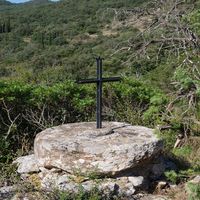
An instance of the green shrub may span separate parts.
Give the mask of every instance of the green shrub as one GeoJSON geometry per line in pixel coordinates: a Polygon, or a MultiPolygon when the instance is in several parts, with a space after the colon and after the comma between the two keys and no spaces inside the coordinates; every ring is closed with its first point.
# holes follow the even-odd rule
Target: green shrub
{"type": "Polygon", "coordinates": [[[173,150],[174,155],[178,156],[179,157],[185,157],[191,154],[192,150],[192,147],[188,145],[186,146],[182,146],[184,147],[178,148],[173,150]]]}
{"type": "Polygon", "coordinates": [[[15,165],[8,163],[4,163],[0,162],[0,187],[4,186],[5,185],[11,185],[16,184],[20,181],[20,177],[18,173],[17,174],[17,169],[16,165],[15,165]]]}
{"type": "Polygon", "coordinates": [[[173,170],[169,171],[167,171],[164,173],[167,179],[168,180],[175,184],[178,183],[179,179],[179,177],[177,173],[173,170]]]}
{"type": "Polygon", "coordinates": [[[200,200],[200,184],[194,184],[189,182],[188,184],[187,182],[187,187],[189,195],[189,196],[188,200],[200,200]]]}

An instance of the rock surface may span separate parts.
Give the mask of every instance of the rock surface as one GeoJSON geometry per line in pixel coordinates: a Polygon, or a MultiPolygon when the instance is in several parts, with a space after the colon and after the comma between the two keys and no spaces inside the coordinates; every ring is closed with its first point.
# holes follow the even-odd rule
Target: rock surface
{"type": "Polygon", "coordinates": [[[139,199],[142,200],[173,200],[169,198],[161,195],[146,195],[143,197],[139,199]]]}
{"type": "Polygon", "coordinates": [[[35,159],[35,155],[33,154],[31,155],[25,156],[17,158],[13,163],[18,165],[18,167],[17,172],[21,174],[26,173],[30,173],[37,172],[41,171],[39,169],[37,160],[35,159]]]}
{"type": "Polygon", "coordinates": [[[198,184],[200,184],[200,175],[197,175],[196,177],[189,181],[189,183],[198,184]]]}
{"type": "Polygon", "coordinates": [[[14,186],[6,186],[4,187],[0,187],[0,199],[3,199],[1,200],[6,199],[10,199],[12,195],[16,192],[16,187],[14,186]]]}
{"type": "Polygon", "coordinates": [[[59,168],[69,173],[73,174],[77,171],[81,171],[82,173],[95,172],[105,176],[110,175],[116,175],[123,171],[139,167],[156,155],[162,150],[162,143],[153,133],[153,129],[140,126],[133,126],[129,124],[114,122],[105,122],[102,129],[96,129],[96,122],[87,122],[85,123],[76,123],[58,126],[57,127],[49,128],[39,133],[36,137],[34,145],[34,151],[35,157],[38,163],[39,167],[44,167],[49,169],[54,168],[59,168]]]}
{"type": "MultiPolygon", "coordinates": [[[[99,190],[97,191],[101,191],[101,194],[107,197],[107,198],[114,194],[118,194],[126,196],[133,196],[145,183],[144,178],[140,176],[138,177],[128,177],[110,178],[96,179],[92,180],[87,177],[76,176],[64,173],[57,173],[53,172],[50,170],[46,175],[42,176],[41,187],[47,191],[51,191],[52,189],[57,188],[60,190],[67,191],[70,193],[75,194],[79,192],[80,188],[84,188],[84,191],[90,192],[95,188],[99,190]]],[[[41,177],[41,173],[37,176],[41,177]]]]}

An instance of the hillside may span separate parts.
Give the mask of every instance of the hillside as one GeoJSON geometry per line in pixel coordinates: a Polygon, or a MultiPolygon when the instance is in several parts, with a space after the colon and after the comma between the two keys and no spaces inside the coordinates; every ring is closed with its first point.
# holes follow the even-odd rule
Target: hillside
{"type": "Polygon", "coordinates": [[[18,176],[13,172],[12,160],[17,156],[29,154],[32,149],[35,136],[38,132],[46,128],[66,123],[95,120],[95,86],[91,84],[82,86],[75,83],[75,79],[96,77],[95,57],[100,56],[104,58],[103,73],[105,77],[113,75],[122,76],[122,82],[113,84],[104,84],[103,93],[103,120],[108,121],[121,121],[136,125],[141,125],[157,129],[155,133],[164,140],[165,146],[164,155],[176,164],[176,170],[168,171],[163,175],[168,182],[177,184],[178,189],[173,192],[174,200],[185,199],[181,186],[200,172],[200,35],[200,0],[175,1],[171,0],[164,1],[160,0],[100,0],[63,0],[59,2],[51,2],[47,0],[34,0],[30,2],[19,4],[12,4],[4,0],[0,0],[0,152],[0,168],[2,167],[2,177],[0,177],[0,187],[6,182],[13,183],[12,177],[18,176]],[[176,195],[180,191],[182,197],[176,195]]]}
{"type": "Polygon", "coordinates": [[[6,5],[10,5],[13,4],[5,0],[0,0],[0,4],[1,6],[6,5]]]}
{"type": "MultiPolygon", "coordinates": [[[[163,9],[163,19],[173,4],[173,2],[166,2],[165,4],[155,1],[150,2],[146,1],[132,1],[128,0],[124,1],[120,0],[114,2],[110,0],[99,2],[93,0],[88,1],[79,1],[75,3],[72,1],[63,1],[55,3],[42,0],[42,4],[33,1],[28,3],[7,8],[1,10],[0,19],[1,23],[11,23],[11,30],[7,33],[1,33],[0,37],[1,41],[1,61],[0,65],[1,69],[0,74],[1,78],[26,79],[36,81],[41,80],[41,75],[46,83],[50,80],[52,82],[69,78],[76,78],[78,75],[84,77],[90,75],[94,75],[94,69],[90,68],[93,66],[95,56],[100,55],[105,58],[105,69],[107,73],[115,74],[120,73],[133,76],[137,75],[147,75],[155,70],[159,73],[165,64],[173,60],[161,55],[169,51],[164,47],[159,50],[162,44],[167,45],[167,39],[164,43],[163,32],[169,38],[168,45],[174,45],[170,38],[177,37],[173,32],[178,24],[169,20],[169,31],[167,26],[159,25],[163,23],[157,19],[163,9]],[[161,41],[151,41],[149,45],[151,50],[142,49],[142,43],[147,42],[152,35],[161,41]],[[147,28],[152,25],[152,30],[147,28]],[[153,29],[158,26],[158,30],[153,29]]],[[[179,14],[187,16],[189,12],[195,13],[195,5],[191,8],[192,3],[186,3],[177,7],[179,14]]],[[[166,71],[171,77],[173,69],[169,69],[166,71]]],[[[163,82],[168,81],[167,77],[163,77],[163,82]]],[[[181,41],[175,41],[175,43],[181,43],[181,41]]],[[[194,4],[198,5],[198,1],[194,4]]],[[[178,48],[171,51],[176,51],[178,48]]]]}
{"type": "Polygon", "coordinates": [[[128,39],[139,33],[141,29],[145,28],[145,22],[138,23],[134,26],[131,21],[135,17],[134,12],[138,16],[143,15],[149,5],[144,1],[132,1],[128,0],[124,1],[120,0],[114,2],[110,0],[101,2],[91,0],[89,1],[79,1],[75,3],[72,1],[64,1],[57,3],[48,3],[40,5],[30,5],[30,3],[13,7],[13,9],[6,10],[1,14],[0,19],[2,23],[10,20],[12,31],[9,33],[1,34],[1,54],[4,55],[1,64],[1,78],[8,77],[19,78],[24,74],[29,75],[33,80],[37,78],[40,73],[43,77],[44,81],[46,76],[51,76],[52,81],[57,79],[62,80],[69,77],[73,78],[79,75],[85,76],[94,71],[91,68],[94,62],[93,57],[97,55],[104,56],[106,63],[106,70],[111,73],[127,73],[134,74],[137,63],[125,63],[132,53],[127,51],[121,52],[115,56],[111,56],[119,44],[124,42],[128,39]],[[123,22],[128,16],[130,23],[123,22]],[[56,75],[55,72],[64,76],[56,75]],[[132,65],[130,71],[129,66],[132,65]]]}

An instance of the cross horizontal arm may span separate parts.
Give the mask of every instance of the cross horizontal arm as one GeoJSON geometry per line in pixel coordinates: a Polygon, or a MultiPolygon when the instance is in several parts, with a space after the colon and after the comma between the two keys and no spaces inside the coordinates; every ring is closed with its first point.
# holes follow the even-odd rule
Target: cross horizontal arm
{"type": "Polygon", "coordinates": [[[122,79],[119,77],[112,77],[108,78],[102,78],[102,81],[105,82],[113,82],[120,81],[122,79]]]}
{"type": "Polygon", "coordinates": [[[90,79],[84,79],[76,81],[76,83],[80,83],[78,84],[83,83],[96,83],[97,81],[97,79],[96,78],[92,78],[90,79]]]}
{"type": "Polygon", "coordinates": [[[98,81],[107,82],[114,82],[119,81],[122,79],[119,77],[112,77],[110,78],[103,78],[100,80],[99,80],[95,78],[88,79],[84,79],[76,81],[76,83],[80,83],[78,84],[84,83],[82,84],[87,83],[97,83],[98,81]]]}

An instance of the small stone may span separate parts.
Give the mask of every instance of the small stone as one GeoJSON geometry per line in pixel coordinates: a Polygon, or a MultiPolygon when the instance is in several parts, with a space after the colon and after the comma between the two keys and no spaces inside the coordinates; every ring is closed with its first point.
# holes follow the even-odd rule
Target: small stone
{"type": "Polygon", "coordinates": [[[94,189],[95,185],[92,181],[87,181],[85,182],[84,182],[81,184],[84,189],[84,190],[88,192],[92,190],[93,187],[94,189]]]}
{"type": "Polygon", "coordinates": [[[58,173],[62,172],[62,170],[58,168],[54,168],[50,169],[50,172],[53,173],[58,173]]]}
{"type": "Polygon", "coordinates": [[[6,187],[1,187],[0,190],[0,194],[3,194],[10,193],[16,190],[16,187],[14,186],[4,186],[6,187]]]}
{"type": "Polygon", "coordinates": [[[14,194],[17,189],[17,187],[15,186],[4,186],[6,187],[1,187],[0,190],[0,199],[10,199],[13,194],[14,194]]]}
{"type": "Polygon", "coordinates": [[[143,183],[144,179],[142,176],[137,176],[139,177],[128,177],[128,180],[132,183],[134,187],[141,187],[143,183]]]}
{"type": "Polygon", "coordinates": [[[84,164],[85,162],[85,160],[83,159],[79,159],[79,163],[84,164]]]}
{"type": "Polygon", "coordinates": [[[57,185],[65,184],[70,182],[70,179],[68,175],[61,175],[63,176],[59,176],[56,182],[57,185]]]}
{"type": "Polygon", "coordinates": [[[59,190],[66,191],[70,193],[78,193],[80,187],[81,186],[76,183],[72,182],[67,182],[69,183],[65,183],[61,184],[58,186],[57,187],[59,190]]]}
{"type": "Polygon", "coordinates": [[[156,187],[157,190],[160,191],[165,188],[166,188],[168,184],[166,183],[168,182],[163,181],[159,181],[156,187]]]}
{"type": "Polygon", "coordinates": [[[102,184],[100,184],[102,185],[98,188],[103,191],[104,194],[108,195],[112,193],[112,194],[115,193],[115,192],[119,187],[116,183],[111,181],[112,182],[106,182],[102,184]]]}
{"type": "Polygon", "coordinates": [[[134,195],[136,193],[136,189],[130,184],[127,184],[125,189],[124,187],[124,190],[121,190],[124,192],[122,193],[126,195],[125,196],[129,197],[134,195]]]}
{"type": "Polygon", "coordinates": [[[51,189],[56,187],[56,183],[58,178],[58,174],[54,173],[56,174],[50,174],[52,173],[48,174],[41,180],[41,187],[45,189],[46,190],[51,190],[51,189]]]}
{"type": "Polygon", "coordinates": [[[28,180],[28,179],[30,176],[30,174],[21,174],[20,177],[22,180],[28,180]]]}
{"type": "Polygon", "coordinates": [[[169,183],[169,187],[173,189],[177,188],[178,186],[175,184],[169,183]]]}
{"type": "Polygon", "coordinates": [[[18,166],[17,172],[21,174],[26,173],[30,173],[37,172],[41,171],[39,169],[38,163],[36,159],[34,154],[30,155],[17,158],[13,163],[13,164],[17,164],[18,166]]]}
{"type": "Polygon", "coordinates": [[[200,175],[197,175],[197,176],[188,182],[195,184],[200,184],[200,175]]]}

